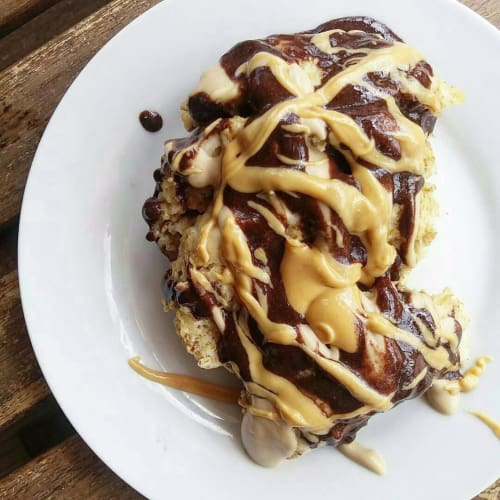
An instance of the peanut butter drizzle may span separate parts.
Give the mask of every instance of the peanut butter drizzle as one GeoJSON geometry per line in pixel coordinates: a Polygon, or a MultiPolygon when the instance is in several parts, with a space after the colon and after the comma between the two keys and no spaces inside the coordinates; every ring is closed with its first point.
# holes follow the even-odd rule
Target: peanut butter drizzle
{"type": "Polygon", "coordinates": [[[457,411],[459,402],[459,394],[451,394],[445,389],[449,381],[438,379],[433,381],[433,384],[425,394],[425,397],[428,403],[437,411],[445,415],[452,415],[457,411]]]}
{"type": "Polygon", "coordinates": [[[355,440],[351,443],[338,446],[339,451],[347,457],[360,465],[377,474],[381,475],[385,475],[386,471],[386,463],[382,456],[374,450],[365,447],[355,440]]]}
{"type": "Polygon", "coordinates": [[[142,364],[139,357],[130,358],[127,364],[137,373],[148,380],[182,391],[187,392],[218,401],[237,404],[241,391],[237,389],[230,388],[210,383],[204,381],[193,377],[158,371],[147,367],[142,364]]]}
{"type": "Polygon", "coordinates": [[[493,358],[490,356],[482,356],[477,359],[475,365],[468,369],[464,374],[463,378],[459,381],[460,391],[463,392],[469,392],[475,389],[479,382],[479,378],[483,373],[487,364],[493,361],[493,358]]]}
{"type": "Polygon", "coordinates": [[[369,312],[368,317],[367,325],[370,330],[386,337],[406,343],[421,353],[428,364],[437,370],[441,370],[446,369],[455,370],[460,367],[449,362],[449,354],[445,347],[441,346],[436,348],[430,348],[408,331],[397,328],[388,320],[379,314],[369,312]]]}
{"type": "Polygon", "coordinates": [[[453,381],[448,383],[445,388],[448,393],[452,395],[455,395],[461,392],[470,392],[476,388],[479,383],[479,378],[483,373],[487,364],[493,360],[492,356],[482,356],[477,359],[474,365],[465,372],[463,378],[457,381],[453,381]]]}
{"type": "Polygon", "coordinates": [[[455,413],[458,407],[460,392],[469,392],[475,389],[479,382],[479,377],[484,372],[485,366],[493,360],[491,356],[483,356],[478,358],[473,366],[466,371],[461,379],[452,381],[440,379],[434,381],[432,387],[426,392],[426,399],[432,407],[441,413],[448,415],[455,413]]]}
{"type": "Polygon", "coordinates": [[[409,390],[414,388],[417,387],[420,382],[424,379],[428,372],[428,368],[426,366],[413,380],[412,382],[408,384],[403,386],[404,391],[405,390],[409,390]]]}
{"type": "Polygon", "coordinates": [[[468,411],[470,414],[475,416],[490,428],[493,433],[494,433],[496,437],[500,439],[500,421],[496,421],[491,417],[484,413],[479,411],[468,411]]]}
{"type": "Polygon", "coordinates": [[[281,267],[281,272],[288,300],[294,309],[298,312],[305,315],[307,322],[314,331],[321,342],[325,344],[332,344],[348,352],[355,352],[358,346],[356,329],[352,312],[352,304],[356,305],[358,310],[362,310],[359,295],[359,289],[351,284],[359,279],[361,272],[361,265],[344,266],[337,261],[328,253],[300,242],[287,241],[281,267]],[[308,280],[301,283],[296,278],[297,274],[307,276],[308,280]]]}
{"type": "MultiPolygon", "coordinates": [[[[266,219],[273,230],[286,239],[285,252],[281,266],[282,279],[290,305],[305,317],[320,346],[327,344],[354,353],[358,345],[356,321],[361,321],[370,332],[406,343],[421,353],[429,365],[437,370],[459,368],[450,362],[449,353],[443,345],[433,349],[409,332],[398,328],[378,312],[367,313],[362,306],[358,284],[371,285],[376,278],[384,274],[394,262],[396,250],[388,241],[393,200],[391,195],[378,180],[360,161],[368,162],[390,172],[407,172],[426,176],[433,159],[431,148],[421,127],[403,115],[393,97],[374,88],[364,77],[371,72],[385,73],[437,114],[448,104],[460,100],[459,92],[434,77],[428,89],[409,74],[409,70],[424,58],[420,53],[406,44],[396,42],[387,48],[363,49],[366,56],[334,76],[318,88],[310,80],[308,71],[296,63],[290,64],[269,52],[259,52],[238,68],[237,75],[248,74],[260,67],[267,67],[284,88],[295,97],[278,103],[250,122],[243,125],[227,143],[222,159],[220,180],[217,184],[211,216],[201,230],[198,246],[199,265],[210,262],[210,240],[220,233],[220,254],[231,273],[238,297],[257,324],[267,342],[299,347],[323,369],[347,388],[363,405],[349,414],[327,415],[290,381],[265,369],[261,352],[251,339],[246,318],[235,320],[240,341],[247,354],[252,381],[245,384],[249,392],[272,402],[288,425],[325,434],[335,420],[392,408],[392,394],[384,395],[372,388],[351,369],[304,341],[297,341],[297,331],[289,325],[270,321],[262,294],[255,296],[253,280],[269,284],[270,278],[264,269],[255,265],[245,235],[224,203],[224,190],[229,187],[242,193],[272,193],[276,191],[310,196],[336,212],[349,232],[359,237],[367,250],[368,260],[365,266],[340,264],[319,245],[308,246],[287,234],[284,226],[270,210],[254,202],[252,206],[266,219]],[[345,155],[360,189],[338,179],[327,179],[297,170],[271,167],[247,166],[246,162],[260,150],[283,118],[292,112],[300,123],[291,127],[306,127],[306,123],[325,123],[329,130],[328,142],[338,149],[345,145],[345,155]],[[367,87],[383,100],[398,126],[392,134],[402,148],[398,161],[381,153],[357,122],[347,115],[325,107],[347,85],[367,87]]],[[[434,334],[436,346],[440,337],[447,345],[449,341],[438,325],[434,334]]],[[[314,36],[313,40],[323,51],[326,34],[314,36]]],[[[408,250],[410,266],[414,264],[414,237],[408,250]]],[[[203,79],[197,90],[210,92],[210,85],[203,86],[203,79]]],[[[225,88],[228,96],[232,96],[234,89],[228,84],[225,88]]]]}

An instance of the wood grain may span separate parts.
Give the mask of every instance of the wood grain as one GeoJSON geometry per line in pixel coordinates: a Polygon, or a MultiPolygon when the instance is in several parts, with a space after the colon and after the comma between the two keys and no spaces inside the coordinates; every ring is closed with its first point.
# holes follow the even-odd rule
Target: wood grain
{"type": "Polygon", "coordinates": [[[0,393],[0,433],[24,416],[41,401],[50,394],[48,387],[43,379],[30,343],[23,317],[19,294],[17,271],[15,269],[0,277],[0,372],[1,376],[0,393]]]}
{"type": "Polygon", "coordinates": [[[0,235],[0,375],[1,379],[0,388],[0,439],[6,430],[29,413],[45,398],[49,395],[49,390],[43,379],[39,369],[30,343],[25,324],[20,301],[17,274],[17,237],[18,227],[17,221],[0,235]]]}
{"type": "Polygon", "coordinates": [[[19,214],[22,196],[31,161],[42,133],[55,107],[73,80],[89,60],[103,44],[133,19],[160,0],[115,0],[41,47],[19,62],[0,73],[0,168],[0,227],[19,214]]]}
{"type": "Polygon", "coordinates": [[[59,0],[55,5],[47,9],[15,30],[0,39],[0,71],[15,63],[25,57],[31,52],[62,33],[112,0],[59,0]]]}
{"type": "Polygon", "coordinates": [[[475,497],[474,498],[473,500],[500,500],[500,479],[495,482],[495,483],[475,497]]]}
{"type": "Polygon", "coordinates": [[[44,499],[49,498],[72,499],[107,499],[134,500],[144,498],[128,486],[100,461],[79,437],[74,436],[24,466],[20,469],[0,480],[0,498],[25,499],[44,499]]]}
{"type": "Polygon", "coordinates": [[[479,14],[487,20],[496,27],[500,29],[500,0],[461,0],[461,2],[479,14]]]}
{"type": "Polygon", "coordinates": [[[0,36],[2,36],[28,20],[52,5],[53,5],[59,0],[0,0],[0,36]]]}

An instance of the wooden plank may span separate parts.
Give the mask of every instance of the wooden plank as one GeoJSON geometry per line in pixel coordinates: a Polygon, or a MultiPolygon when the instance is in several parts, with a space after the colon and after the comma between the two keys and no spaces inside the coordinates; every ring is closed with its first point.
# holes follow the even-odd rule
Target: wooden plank
{"type": "Polygon", "coordinates": [[[26,415],[44,399],[49,395],[49,390],[43,379],[35,358],[28,336],[21,307],[17,275],[17,238],[18,228],[17,223],[12,225],[0,235],[0,438],[6,429],[26,415]]]}
{"type": "Polygon", "coordinates": [[[26,416],[0,434],[0,478],[35,458],[76,433],[56,402],[53,396],[49,396],[40,403],[30,409],[26,416]]]}
{"type": "Polygon", "coordinates": [[[500,29],[500,2],[497,0],[459,0],[464,4],[482,16],[495,26],[500,29]]]}
{"type": "Polygon", "coordinates": [[[55,4],[7,35],[0,39],[0,71],[20,60],[31,52],[62,33],[112,0],[60,0],[55,4]]]}
{"type": "Polygon", "coordinates": [[[59,0],[0,0],[0,36],[4,35],[52,5],[53,5],[59,0]]]}
{"type": "Polygon", "coordinates": [[[79,437],[74,436],[4,478],[0,480],[0,498],[27,499],[61,498],[68,499],[117,499],[124,500],[144,498],[129,487],[101,462],[79,437]]]}
{"type": "Polygon", "coordinates": [[[499,500],[500,498],[500,479],[499,479],[492,485],[473,499],[474,500],[499,500]]]}
{"type": "Polygon", "coordinates": [[[0,434],[6,429],[24,416],[50,393],[48,387],[43,379],[30,343],[25,324],[20,301],[17,272],[15,269],[0,277],[0,434]]]}
{"type": "Polygon", "coordinates": [[[22,195],[32,158],[44,128],[55,107],[70,84],[88,61],[103,44],[133,19],[160,0],[115,0],[40,48],[18,63],[9,67],[0,74],[0,114],[1,118],[0,143],[0,227],[19,214],[22,195]]]}

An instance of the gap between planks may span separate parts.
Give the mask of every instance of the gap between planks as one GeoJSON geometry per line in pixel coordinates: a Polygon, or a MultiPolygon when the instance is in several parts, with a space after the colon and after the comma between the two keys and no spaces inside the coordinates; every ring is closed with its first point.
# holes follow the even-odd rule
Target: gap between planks
{"type": "Polygon", "coordinates": [[[49,396],[38,404],[30,409],[27,415],[0,434],[0,479],[12,471],[25,464],[76,433],[71,425],[57,404],[53,396],[49,396]]]}
{"type": "Polygon", "coordinates": [[[73,27],[33,52],[23,59],[0,73],[0,180],[0,228],[19,214],[22,196],[31,162],[42,133],[55,107],[73,80],[93,55],[115,34],[132,20],[152,6],[160,0],[114,0],[73,27]]]}
{"type": "Polygon", "coordinates": [[[25,325],[20,302],[17,275],[17,271],[14,270],[0,278],[0,434],[6,429],[24,416],[42,400],[51,393],[42,376],[34,355],[25,325]]]}
{"type": "Polygon", "coordinates": [[[133,500],[144,498],[120,479],[106,466],[98,458],[78,436],[72,436],[42,455],[0,480],[0,498],[24,499],[45,498],[81,498],[133,500]]]}
{"type": "Polygon", "coordinates": [[[0,21],[0,36],[3,36],[42,12],[59,1],[60,0],[1,0],[0,21]]]}
{"type": "Polygon", "coordinates": [[[10,33],[0,38],[0,71],[21,60],[31,52],[37,49],[93,13],[112,0],[57,0],[59,1],[10,33]]]}
{"type": "Polygon", "coordinates": [[[28,414],[31,409],[51,393],[43,379],[35,358],[27,332],[21,305],[17,271],[17,235],[18,227],[17,222],[0,234],[0,433],[28,414]]]}

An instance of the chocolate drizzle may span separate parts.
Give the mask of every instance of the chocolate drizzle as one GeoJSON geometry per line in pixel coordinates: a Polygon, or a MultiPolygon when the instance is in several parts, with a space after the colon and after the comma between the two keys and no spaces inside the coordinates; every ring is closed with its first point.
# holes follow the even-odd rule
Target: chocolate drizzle
{"type": "Polygon", "coordinates": [[[234,315],[228,313],[225,318],[225,328],[224,333],[221,337],[218,344],[218,355],[222,363],[227,363],[234,364],[237,368],[239,375],[243,381],[251,381],[252,379],[250,372],[248,355],[239,338],[236,327],[234,315]]]}
{"type": "MultiPolygon", "coordinates": [[[[314,402],[325,416],[351,413],[363,407],[363,402],[330,373],[326,371],[304,347],[308,342],[301,327],[307,325],[306,316],[293,308],[287,296],[281,270],[287,239],[291,233],[306,246],[324,248],[341,266],[368,266],[370,242],[351,230],[335,210],[307,194],[269,189],[262,192],[239,192],[219,179],[212,185],[197,188],[190,183],[189,172],[200,150],[199,142],[206,134],[206,125],[215,125],[209,134],[224,134],[232,117],[248,117],[247,126],[279,103],[292,102],[297,97],[281,84],[269,66],[261,65],[247,74],[239,69],[254,56],[262,52],[276,56],[290,65],[314,61],[319,74],[315,89],[374,51],[387,49],[402,40],[382,23],[366,17],[350,17],[327,22],[313,30],[293,35],[274,35],[264,39],[241,42],[221,57],[220,63],[229,81],[237,86],[236,97],[219,101],[201,90],[190,96],[186,104],[195,128],[189,137],[170,141],[170,149],[155,177],[157,188],[154,196],[144,203],[143,214],[151,229],[147,239],[159,239],[154,231],[162,217],[162,206],[159,197],[163,182],[172,182],[184,215],[195,221],[213,205],[216,192],[220,189],[222,203],[244,236],[254,267],[267,273],[269,282],[251,278],[252,297],[265,296],[267,319],[275,324],[288,326],[296,335],[294,346],[266,340],[256,319],[244,307],[236,308],[222,303],[194,280],[187,263],[187,279],[181,282],[168,273],[164,293],[167,302],[188,309],[197,320],[211,317],[216,308],[225,320],[218,343],[218,356],[246,382],[253,382],[251,362],[241,339],[241,324],[245,325],[252,345],[257,347],[266,370],[292,383],[301,393],[314,402]],[[313,35],[336,29],[328,38],[333,53],[324,52],[312,41],[313,35]],[[278,232],[265,214],[270,214],[283,229],[278,232]],[[257,258],[259,251],[266,258],[257,258]]],[[[373,293],[376,307],[388,322],[426,345],[428,339],[423,332],[436,337],[437,325],[428,309],[413,306],[410,294],[398,283],[404,265],[408,265],[412,239],[416,231],[417,198],[424,185],[424,177],[411,172],[385,169],[354,156],[348,145],[325,143],[317,146],[326,159],[326,177],[348,185],[354,193],[362,193],[362,186],[352,169],[363,168],[383,187],[380,191],[401,209],[397,224],[401,241],[390,264],[370,282],[356,283],[360,291],[373,293]]],[[[371,71],[357,84],[345,84],[323,108],[349,117],[364,133],[381,155],[397,163],[403,156],[402,146],[396,136],[401,126],[385,98],[389,96],[404,116],[421,127],[425,134],[432,132],[436,118],[430,108],[402,89],[400,83],[389,73],[371,71]]],[[[367,315],[361,309],[354,314],[354,327],[358,345],[355,352],[339,349],[333,344],[324,344],[339,365],[348,369],[381,395],[388,396],[394,404],[423,393],[437,374],[420,351],[406,342],[383,336],[383,353],[374,365],[374,334],[366,327],[367,315]],[[416,385],[411,384],[423,370],[428,370],[416,385]]],[[[285,175],[287,170],[305,173],[312,160],[310,138],[300,127],[302,121],[293,111],[287,112],[272,129],[260,149],[247,158],[245,167],[272,168],[285,175]]],[[[351,418],[337,420],[322,438],[336,445],[350,442],[375,411],[367,410],[351,418]]],[[[420,61],[404,71],[428,90],[431,86],[433,71],[426,61],[420,61]]],[[[449,349],[450,362],[459,362],[458,354],[449,349]]],[[[317,349],[316,355],[327,356],[324,350],[317,349]]],[[[327,128],[326,136],[334,132],[327,128]]]]}
{"type": "Polygon", "coordinates": [[[343,385],[319,368],[317,364],[298,347],[267,343],[262,346],[264,365],[267,369],[291,381],[305,394],[312,399],[319,401],[320,407],[327,416],[335,413],[348,413],[360,408],[361,404],[343,385]]]}
{"type": "MultiPolygon", "coordinates": [[[[254,209],[248,205],[248,201],[261,201],[253,195],[246,195],[235,191],[227,187],[224,194],[224,203],[233,213],[239,226],[245,234],[250,248],[254,255],[256,248],[261,248],[267,257],[269,273],[272,281],[269,285],[259,284],[267,298],[269,320],[279,323],[284,323],[294,326],[304,322],[304,318],[293,309],[288,302],[281,277],[280,269],[284,248],[284,239],[276,234],[269,226],[265,218],[254,209]]],[[[254,257],[254,264],[258,266],[264,265],[254,257]]]]}
{"type": "Polygon", "coordinates": [[[139,120],[144,129],[150,132],[156,132],[160,130],[163,125],[163,121],[162,117],[159,113],[154,111],[144,110],[139,115],[139,120]]]}
{"type": "Polygon", "coordinates": [[[403,241],[401,245],[400,254],[404,260],[408,250],[409,240],[414,230],[416,215],[416,196],[422,188],[424,184],[424,180],[422,176],[416,175],[406,172],[397,173],[392,175],[393,193],[393,198],[394,202],[402,206],[402,213],[399,220],[399,230],[403,241]]]}

